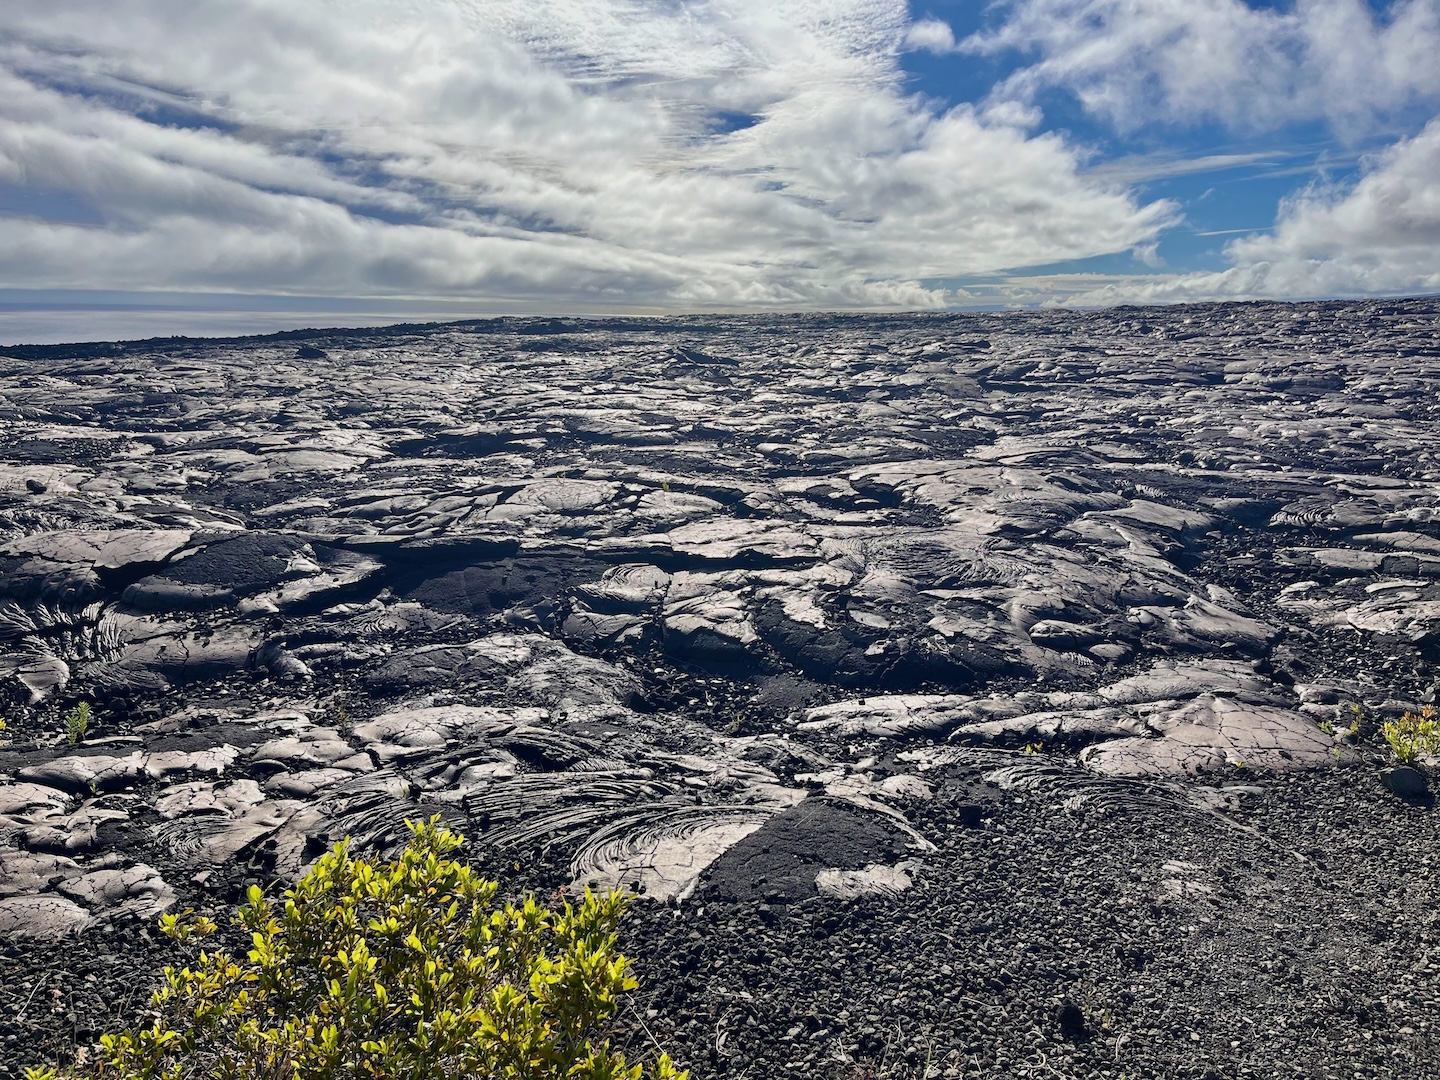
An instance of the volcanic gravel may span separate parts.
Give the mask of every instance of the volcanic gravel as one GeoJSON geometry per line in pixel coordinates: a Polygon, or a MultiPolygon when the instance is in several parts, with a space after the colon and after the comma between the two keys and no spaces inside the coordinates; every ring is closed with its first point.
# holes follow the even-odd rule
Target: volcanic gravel
{"type": "Polygon", "coordinates": [[[1440,916],[1433,898],[1440,875],[1440,840],[1432,810],[1383,799],[1369,770],[1254,777],[1225,818],[1130,808],[1070,808],[1047,794],[1001,798],[974,790],[975,771],[954,768],[922,817],[928,834],[942,839],[912,888],[894,898],[683,905],[668,911],[638,909],[625,935],[642,983],[635,1005],[645,1018],[637,1049],[652,1035],[701,1076],[838,1076],[1295,1077],[1420,1077],[1440,1075],[1440,916]],[[985,813],[978,826],[966,825],[977,801],[985,813]],[[1067,1032],[1063,1016],[1075,1009],[1080,1028],[1067,1032]]]}

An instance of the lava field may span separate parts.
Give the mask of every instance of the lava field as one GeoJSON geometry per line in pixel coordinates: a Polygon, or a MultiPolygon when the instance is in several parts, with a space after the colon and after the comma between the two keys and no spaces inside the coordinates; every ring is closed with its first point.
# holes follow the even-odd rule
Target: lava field
{"type": "Polygon", "coordinates": [[[637,892],[625,935],[641,985],[620,1023],[636,1054],[658,1041],[697,1077],[1440,1077],[1440,831],[1429,799],[1401,800],[1380,784],[1382,722],[1436,700],[1440,636],[1440,300],[982,314],[496,320],[248,338],[0,348],[0,951],[0,1078],[134,1020],[174,948],[153,930],[165,909],[228,910],[247,883],[289,880],[341,836],[382,854],[403,843],[405,819],[439,814],[468,837],[467,854],[508,889],[557,896],[589,884],[637,892]]]}

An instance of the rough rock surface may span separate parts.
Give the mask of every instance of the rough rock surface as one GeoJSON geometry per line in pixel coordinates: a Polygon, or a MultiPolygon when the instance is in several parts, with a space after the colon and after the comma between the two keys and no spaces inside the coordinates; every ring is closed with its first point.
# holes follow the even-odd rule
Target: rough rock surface
{"type": "Polygon", "coordinates": [[[1163,1076],[1438,1075],[1437,826],[1428,798],[1399,799],[1380,782],[1379,722],[1435,697],[1440,641],[1440,303],[1407,301],[1008,315],[483,322],[273,338],[0,349],[0,873],[0,1079],[131,1018],[171,947],[153,940],[153,915],[176,905],[222,910],[248,882],[292,878],[336,838],[384,852],[404,840],[404,819],[437,813],[470,835],[472,857],[516,889],[606,885],[643,893],[627,933],[642,953],[640,1015],[699,1076],[868,1075],[1163,1076]],[[85,700],[95,718],[70,741],[64,717],[85,700]]]}

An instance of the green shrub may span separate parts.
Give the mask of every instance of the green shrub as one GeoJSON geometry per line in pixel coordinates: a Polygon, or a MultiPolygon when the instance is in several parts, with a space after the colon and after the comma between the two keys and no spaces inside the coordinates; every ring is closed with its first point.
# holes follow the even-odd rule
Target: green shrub
{"type": "Polygon", "coordinates": [[[1440,754],[1440,720],[1434,706],[1426,705],[1419,714],[1407,711],[1399,720],[1386,721],[1381,728],[1382,734],[1400,763],[1409,765],[1414,763],[1423,755],[1440,754]]]}
{"type": "MultiPolygon", "coordinates": [[[[616,928],[628,902],[621,894],[595,895],[588,890],[579,906],[548,911],[530,897],[521,905],[495,905],[497,886],[448,856],[463,842],[435,820],[410,826],[412,837],[397,862],[380,865],[349,855],[343,842],[326,854],[277,904],[252,886],[237,918],[253,940],[245,963],[223,953],[201,953],[195,969],[167,968],[150,1025],[102,1038],[98,1060],[75,1074],[121,1080],[459,1080],[464,1078],[638,1080],[643,1067],[629,1065],[602,1035],[622,993],[634,987],[627,958],[616,951],[616,928]]],[[[216,929],[210,920],[165,916],[161,928],[180,942],[216,929]]],[[[654,1080],[685,1080],[663,1054],[652,1067],[654,1080]]]]}

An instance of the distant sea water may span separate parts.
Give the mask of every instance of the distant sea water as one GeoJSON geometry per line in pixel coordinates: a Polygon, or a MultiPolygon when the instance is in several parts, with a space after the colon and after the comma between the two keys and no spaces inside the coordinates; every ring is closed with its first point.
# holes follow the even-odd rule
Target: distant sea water
{"type": "Polygon", "coordinates": [[[111,293],[82,291],[0,289],[0,346],[150,339],[160,337],[231,337],[309,328],[380,326],[398,323],[441,322],[509,314],[566,314],[548,309],[542,312],[525,303],[495,305],[451,300],[395,300],[168,293],[111,293]]]}

